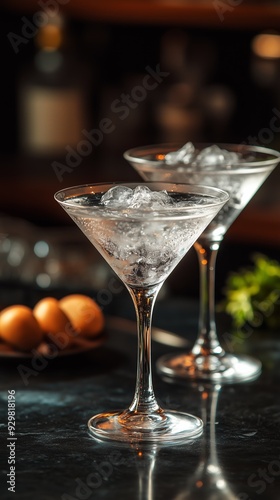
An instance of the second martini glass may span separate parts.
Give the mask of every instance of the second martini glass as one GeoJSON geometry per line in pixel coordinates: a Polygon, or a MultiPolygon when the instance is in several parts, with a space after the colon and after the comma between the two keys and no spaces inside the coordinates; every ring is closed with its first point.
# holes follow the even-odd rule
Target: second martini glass
{"type": "Polygon", "coordinates": [[[237,355],[226,353],[218,339],[215,317],[215,269],[217,253],[227,230],[269,175],[280,161],[280,153],[267,148],[244,145],[225,144],[210,147],[204,144],[195,146],[189,142],[183,148],[177,144],[163,144],[139,147],[128,150],[124,154],[125,158],[141,176],[146,181],[186,182],[192,184],[204,184],[210,186],[215,186],[225,190],[230,194],[230,199],[200,236],[194,245],[199,260],[200,278],[200,298],[199,331],[198,337],[190,353],[169,354],[159,359],[157,365],[159,372],[168,378],[186,378],[223,383],[239,382],[256,378],[261,373],[261,365],[260,361],[244,355],[237,355]]]}
{"type": "Polygon", "coordinates": [[[165,280],[202,232],[228,199],[228,194],[219,189],[170,183],[147,183],[140,185],[130,183],[118,185],[109,183],[77,186],[61,190],[55,194],[55,198],[109,264],[126,286],[132,298],[136,312],[138,331],[138,352],[136,386],[133,400],[128,409],[103,413],[92,417],[88,424],[90,433],[96,438],[130,442],[135,441],[172,443],[182,439],[198,436],[202,430],[202,423],[199,418],[185,413],[163,410],[158,404],[153,391],[151,363],[151,329],[152,313],[157,294],[165,280]]]}

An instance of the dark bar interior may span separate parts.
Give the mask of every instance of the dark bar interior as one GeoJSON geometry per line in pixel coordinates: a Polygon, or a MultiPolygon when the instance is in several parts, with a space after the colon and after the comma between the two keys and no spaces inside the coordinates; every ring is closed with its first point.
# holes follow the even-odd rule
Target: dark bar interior
{"type": "Polygon", "coordinates": [[[0,6],[1,53],[0,212],[0,351],[1,406],[0,459],[0,498],[8,500],[14,491],[19,500],[74,500],[93,499],[154,500],[279,500],[280,450],[279,418],[280,238],[280,169],[277,165],[226,231],[225,237],[208,251],[196,242],[167,278],[159,292],[153,317],[151,365],[148,321],[153,297],[134,291],[111,268],[103,257],[84,235],[53,197],[56,192],[71,186],[106,182],[139,183],[144,181],[123,155],[129,148],[166,143],[227,146],[234,145],[255,146],[280,153],[280,1],[267,0],[2,0],[0,6]],[[161,407],[198,416],[203,424],[203,436],[164,448],[157,442],[143,446],[142,425],[150,425],[150,409],[140,409],[151,366],[161,407]],[[134,433],[123,423],[126,444],[96,441],[88,434],[87,421],[93,414],[128,407],[129,417],[141,416],[134,433]],[[180,368],[189,378],[162,376],[158,360],[184,349],[193,352],[199,329],[200,351],[195,361],[202,364],[202,379],[187,357],[180,368]],[[256,379],[247,375],[225,379],[212,363],[233,355],[260,361],[256,379]],[[215,315],[222,348],[215,341],[215,322],[210,314],[200,312],[211,299],[210,287],[200,296],[208,277],[201,273],[203,265],[212,279],[215,270],[215,315]],[[134,303],[145,299],[138,311],[138,344],[134,303]],[[130,406],[136,369],[136,351],[138,355],[135,398],[130,406]],[[7,315],[9,307],[18,308],[18,318],[7,315]],[[79,316],[84,306],[87,310],[86,327],[79,316]],[[202,319],[212,328],[208,339],[202,319]],[[216,265],[212,254],[219,248],[216,265]]]}

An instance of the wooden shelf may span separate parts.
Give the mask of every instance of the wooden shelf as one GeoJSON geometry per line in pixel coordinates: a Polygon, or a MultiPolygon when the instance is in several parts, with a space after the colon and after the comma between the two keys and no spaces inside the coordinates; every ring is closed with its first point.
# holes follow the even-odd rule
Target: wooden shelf
{"type": "MultiPolygon", "coordinates": [[[[131,24],[178,25],[192,27],[206,27],[218,29],[230,28],[235,29],[251,29],[280,28],[280,5],[275,2],[260,2],[231,0],[101,0],[71,0],[63,5],[57,0],[57,4],[65,14],[78,19],[90,20],[98,22],[131,24]]],[[[11,11],[26,14],[39,11],[38,0],[2,0],[2,6],[11,11]]]]}

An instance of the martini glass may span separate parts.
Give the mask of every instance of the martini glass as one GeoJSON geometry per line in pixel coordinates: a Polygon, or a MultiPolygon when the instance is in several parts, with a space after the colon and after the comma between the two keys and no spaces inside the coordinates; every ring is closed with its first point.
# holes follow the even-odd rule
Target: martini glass
{"type": "Polygon", "coordinates": [[[166,183],[124,183],[106,183],[70,187],[59,191],[54,195],[56,200],[68,214],[101,254],[128,289],[134,304],[137,318],[138,338],[137,372],[135,393],[131,405],[126,410],[110,411],[94,416],[88,422],[89,431],[95,438],[129,442],[172,442],[200,435],[203,425],[201,419],[188,414],[160,409],[153,391],[151,361],[151,329],[152,313],[156,297],[164,281],[193,244],[197,237],[206,227],[228,199],[227,193],[216,188],[166,183]]]}
{"type": "Polygon", "coordinates": [[[226,190],[230,195],[230,199],[219,212],[198,238],[194,245],[199,261],[200,285],[200,297],[199,330],[197,339],[190,353],[168,354],[160,358],[157,363],[157,367],[160,373],[166,377],[181,379],[185,378],[223,383],[239,382],[256,378],[261,372],[261,365],[260,361],[244,355],[236,355],[225,352],[218,338],[215,317],[215,270],[217,253],[227,230],[276,166],[280,160],[280,154],[273,150],[261,147],[244,145],[223,144],[210,148],[205,144],[200,144],[195,147],[189,143],[189,158],[185,153],[186,162],[178,160],[179,144],[163,144],[134,148],[124,152],[124,157],[134,168],[144,180],[149,181],[184,182],[192,184],[204,184],[208,186],[214,186],[226,190]],[[177,162],[170,162],[170,153],[177,155],[177,162]],[[197,158],[202,158],[203,169],[197,158]],[[226,153],[223,161],[223,152],[226,153]]]}

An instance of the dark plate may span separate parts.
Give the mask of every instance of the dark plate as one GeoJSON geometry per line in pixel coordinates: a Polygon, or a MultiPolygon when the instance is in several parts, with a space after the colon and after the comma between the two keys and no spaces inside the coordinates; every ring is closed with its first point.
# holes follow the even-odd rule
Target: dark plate
{"type": "Polygon", "coordinates": [[[106,331],[104,331],[93,339],[79,338],[74,340],[71,346],[59,349],[55,343],[43,342],[35,349],[31,352],[25,352],[14,349],[6,343],[0,342],[0,358],[23,359],[29,359],[37,355],[40,355],[47,358],[52,358],[56,352],[55,357],[62,357],[71,356],[79,354],[90,351],[97,348],[102,345],[105,341],[107,337],[106,331]]]}

